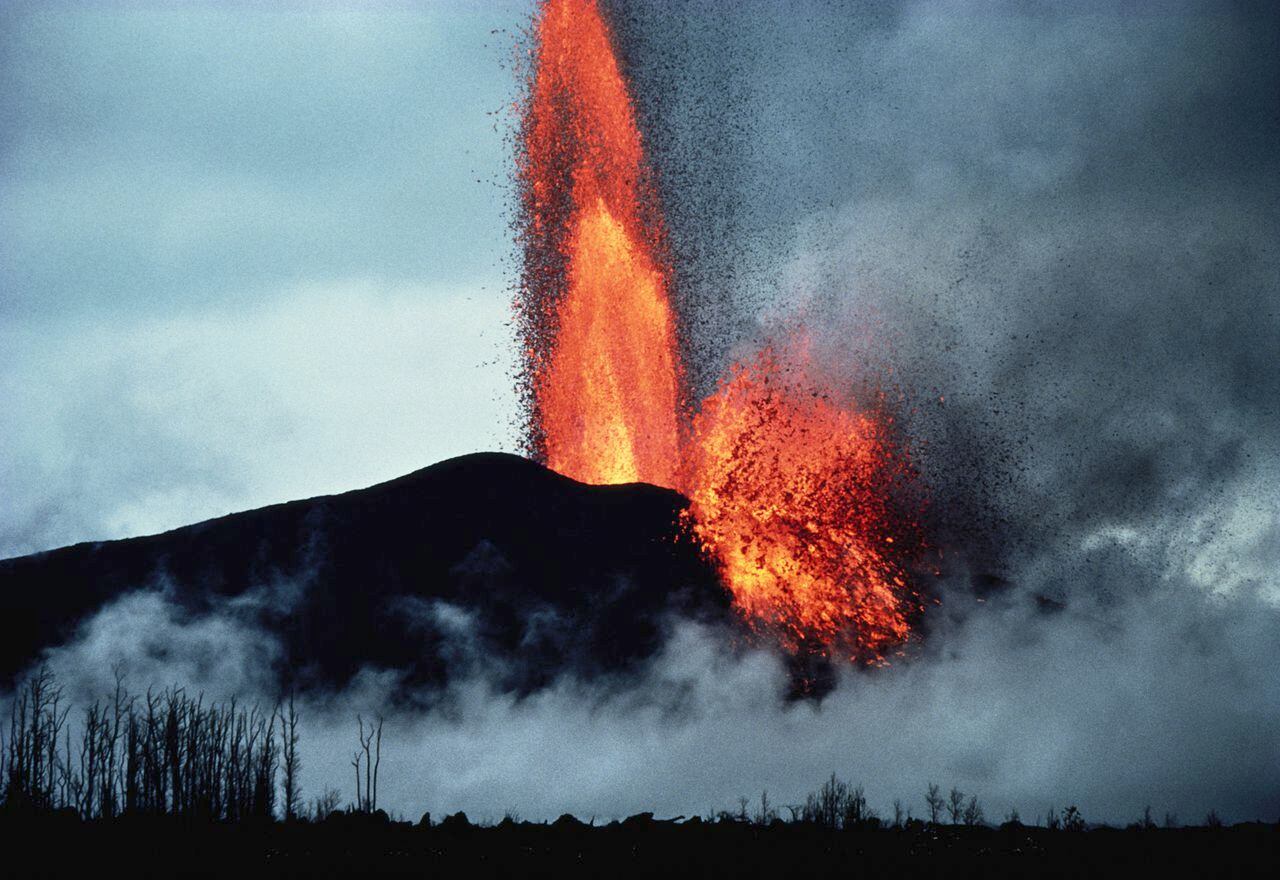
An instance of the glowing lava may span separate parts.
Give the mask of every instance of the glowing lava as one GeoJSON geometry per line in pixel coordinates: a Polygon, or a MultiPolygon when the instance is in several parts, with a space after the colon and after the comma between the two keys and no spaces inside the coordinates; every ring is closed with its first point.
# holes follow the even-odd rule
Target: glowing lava
{"type": "Polygon", "coordinates": [[[646,183],[640,137],[628,91],[613,52],[609,33],[594,0],[552,0],[543,6],[535,27],[536,59],[523,126],[521,175],[526,261],[522,319],[534,409],[535,445],[550,468],[588,483],[644,482],[673,486],[679,457],[680,382],[673,319],[660,252],[662,232],[646,183]]]}
{"type": "Polygon", "coordinates": [[[691,526],[702,543],[718,559],[737,606],[756,624],[776,635],[791,650],[842,654],[854,660],[874,661],[909,635],[908,618],[914,609],[906,575],[898,560],[915,542],[907,538],[914,526],[903,522],[892,503],[898,483],[910,476],[909,466],[896,447],[885,415],[837,405],[823,390],[821,382],[806,375],[804,354],[792,354],[785,369],[771,347],[747,365],[737,365],[696,415],[682,489],[690,499],[691,526]]]}
{"type": "Polygon", "coordinates": [[[518,306],[524,349],[530,451],[558,472],[591,484],[643,481],[681,490],[690,500],[688,527],[716,561],[744,619],[794,651],[874,662],[909,636],[911,614],[918,608],[902,561],[916,544],[910,519],[896,515],[891,498],[911,468],[891,437],[892,421],[884,412],[840,404],[809,376],[803,349],[787,350],[786,364],[772,349],[734,368],[692,417],[684,404],[675,319],[669,298],[661,218],[650,182],[632,103],[596,0],[546,0],[535,23],[532,66],[521,131],[519,175],[524,268],[518,306]]]}

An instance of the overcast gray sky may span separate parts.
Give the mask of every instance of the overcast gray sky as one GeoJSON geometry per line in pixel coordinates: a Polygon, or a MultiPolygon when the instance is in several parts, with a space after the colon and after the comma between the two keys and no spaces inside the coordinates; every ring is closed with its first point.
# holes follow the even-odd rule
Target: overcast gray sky
{"type": "Polygon", "coordinates": [[[0,412],[0,557],[82,540],[145,533],[265,503],[368,485],[461,452],[510,446],[512,413],[507,283],[512,244],[506,221],[510,109],[518,85],[511,69],[518,29],[528,23],[528,2],[341,4],[337,3],[5,3],[0,10],[0,412]]]}

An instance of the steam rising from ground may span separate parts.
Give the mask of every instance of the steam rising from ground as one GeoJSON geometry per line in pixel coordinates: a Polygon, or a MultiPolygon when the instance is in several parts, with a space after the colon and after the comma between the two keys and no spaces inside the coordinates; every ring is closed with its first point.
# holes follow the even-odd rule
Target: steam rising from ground
{"type": "MultiPolygon", "coordinates": [[[[1190,583],[1173,581],[1161,592],[1048,612],[1022,594],[948,604],[928,645],[886,670],[849,671],[823,702],[784,700],[785,673],[776,655],[733,648],[730,634],[676,621],[662,653],[631,679],[589,683],[564,678],[523,700],[496,688],[497,676],[470,647],[467,616],[444,605],[431,612],[451,617],[457,673],[445,691],[405,695],[394,671],[367,670],[340,694],[307,695],[303,702],[303,781],[308,797],[334,786],[351,799],[356,713],[387,717],[379,802],[408,818],[463,809],[474,818],[553,818],[563,812],[604,819],[649,810],[670,816],[736,808],[738,796],[756,797],[765,788],[776,805],[796,804],[831,771],[866,785],[872,804],[886,814],[897,797],[921,816],[927,780],[979,795],[991,819],[1016,806],[1024,819],[1073,801],[1092,820],[1131,821],[1148,805],[1197,822],[1211,807],[1230,820],[1275,817],[1280,810],[1280,685],[1273,673],[1280,661],[1280,610],[1249,592],[1213,597],[1190,583]]],[[[172,681],[214,699],[275,700],[269,668],[278,648],[251,620],[256,597],[192,619],[154,590],[122,598],[87,623],[77,641],[49,653],[48,661],[74,700],[109,692],[117,664],[135,690],[172,681]]]]}

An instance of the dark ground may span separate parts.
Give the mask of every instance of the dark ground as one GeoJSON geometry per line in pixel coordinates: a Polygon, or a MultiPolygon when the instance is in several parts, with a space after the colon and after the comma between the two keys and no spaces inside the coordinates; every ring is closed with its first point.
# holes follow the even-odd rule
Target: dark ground
{"type": "Polygon", "coordinates": [[[1077,833],[1039,829],[927,828],[904,830],[830,831],[810,826],[777,824],[763,828],[742,823],[662,822],[643,817],[593,828],[567,818],[548,825],[505,822],[497,827],[432,827],[337,816],[319,824],[187,826],[165,821],[123,820],[82,823],[75,819],[0,820],[0,834],[16,875],[82,876],[125,868],[130,876],[321,876],[386,874],[426,876],[623,876],[712,875],[744,877],[923,877],[1030,876],[1062,877],[1275,876],[1280,864],[1280,826],[1252,824],[1216,829],[1091,830],[1077,833]]]}
{"type": "Polygon", "coordinates": [[[230,613],[281,644],[277,674],[282,690],[341,690],[360,669],[394,669],[410,689],[445,685],[469,650],[492,660],[510,691],[529,693],[568,671],[583,679],[626,672],[648,659],[663,643],[668,617],[729,622],[729,600],[714,571],[676,523],[687,502],[673,491],[647,485],[587,486],[512,454],[480,453],[449,460],[375,487],[239,513],[151,536],[81,545],[0,561],[0,685],[13,685],[46,651],[76,638],[81,626],[109,603],[133,591],[160,591],[187,618],[230,613]],[[432,612],[438,602],[468,615],[475,627],[461,639],[432,612]]]}

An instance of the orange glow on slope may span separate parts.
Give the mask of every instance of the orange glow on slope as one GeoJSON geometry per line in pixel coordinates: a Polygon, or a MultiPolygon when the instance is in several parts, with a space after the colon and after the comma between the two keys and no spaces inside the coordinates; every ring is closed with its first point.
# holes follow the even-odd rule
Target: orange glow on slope
{"type": "Polygon", "coordinates": [[[885,417],[839,406],[821,392],[821,384],[804,376],[804,360],[784,370],[772,348],[764,351],[749,365],[736,365],[695,417],[683,488],[691,502],[689,513],[693,532],[718,561],[735,603],[749,621],[776,635],[790,650],[844,655],[853,660],[874,661],[908,637],[913,601],[904,570],[896,563],[911,526],[902,524],[888,503],[895,482],[908,474],[907,462],[895,449],[885,417]]]}
{"type": "Polygon", "coordinates": [[[594,0],[549,0],[536,24],[536,64],[524,122],[521,179],[526,217],[527,274],[541,287],[533,323],[541,324],[540,345],[528,351],[536,423],[546,464],[559,472],[588,483],[648,482],[671,487],[679,457],[679,380],[674,321],[667,293],[666,273],[659,258],[661,227],[645,208],[653,202],[644,185],[643,151],[631,101],[611,46],[610,35],[594,0]]]}

